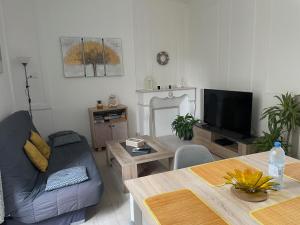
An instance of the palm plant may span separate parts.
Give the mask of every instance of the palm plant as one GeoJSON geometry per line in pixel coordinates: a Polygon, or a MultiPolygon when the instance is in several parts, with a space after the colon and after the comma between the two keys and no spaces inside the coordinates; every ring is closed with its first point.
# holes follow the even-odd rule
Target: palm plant
{"type": "Polygon", "coordinates": [[[300,105],[297,101],[295,97],[291,93],[287,93],[280,96],[274,96],[280,102],[277,105],[264,109],[261,119],[268,118],[268,125],[269,133],[264,132],[262,137],[258,138],[256,144],[259,151],[266,151],[270,150],[273,146],[274,141],[278,140],[281,141],[284,150],[288,153],[291,146],[290,141],[291,143],[291,136],[292,132],[296,129],[296,127],[300,126],[300,105]]]}
{"type": "Polygon", "coordinates": [[[172,130],[176,132],[174,133],[181,139],[187,140],[191,140],[193,136],[193,127],[199,120],[194,118],[191,114],[185,114],[187,115],[183,116],[178,115],[171,125],[172,126],[172,130]]]}

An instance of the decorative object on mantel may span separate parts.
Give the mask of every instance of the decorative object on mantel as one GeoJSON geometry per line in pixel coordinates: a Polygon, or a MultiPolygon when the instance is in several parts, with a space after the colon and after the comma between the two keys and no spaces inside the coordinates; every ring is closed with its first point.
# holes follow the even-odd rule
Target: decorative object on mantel
{"type": "Polygon", "coordinates": [[[144,86],[146,90],[153,90],[154,86],[155,86],[155,82],[153,77],[151,76],[147,76],[146,78],[145,76],[144,82],[144,86]]]}
{"type": "Polygon", "coordinates": [[[188,113],[184,116],[178,115],[171,125],[172,126],[172,130],[175,131],[176,135],[181,139],[187,140],[191,140],[193,137],[193,126],[200,121],[198,120],[200,119],[195,119],[194,116],[188,113]]]}
{"type": "Polygon", "coordinates": [[[113,107],[117,107],[119,104],[119,103],[118,99],[116,95],[110,95],[108,101],[108,106],[109,108],[113,107]]]}
{"type": "Polygon", "coordinates": [[[163,51],[162,51],[158,53],[157,56],[157,61],[159,65],[167,65],[169,61],[169,54],[167,52],[163,51]]]}
{"type": "Polygon", "coordinates": [[[185,87],[185,81],[184,77],[182,77],[180,83],[180,87],[183,87],[181,88],[185,87]]]}
{"type": "Polygon", "coordinates": [[[75,77],[95,77],[114,76],[123,75],[124,73],[123,65],[122,46],[122,40],[119,38],[93,38],[71,37],[60,37],[62,51],[64,66],[64,74],[66,78],[75,77]]]}
{"type": "Polygon", "coordinates": [[[300,126],[300,104],[297,100],[295,96],[290,93],[286,93],[279,96],[274,96],[279,102],[277,105],[264,109],[261,120],[267,118],[268,122],[268,128],[269,132],[263,132],[263,136],[258,138],[256,142],[257,149],[261,152],[264,151],[269,151],[273,147],[273,143],[278,140],[282,143],[282,146],[288,156],[290,152],[291,146],[291,135],[296,128],[300,126]]]}
{"type": "Polygon", "coordinates": [[[254,171],[247,169],[243,171],[236,169],[235,168],[234,172],[228,172],[224,178],[226,179],[226,184],[230,184],[233,185],[231,189],[232,193],[239,198],[245,201],[254,202],[259,202],[264,201],[268,199],[268,190],[272,190],[276,191],[275,187],[279,184],[270,181],[274,178],[270,176],[263,176],[263,171],[254,171]]]}
{"type": "Polygon", "coordinates": [[[29,79],[32,78],[29,74],[28,76],[27,68],[29,61],[30,63],[31,57],[18,57],[17,59],[19,63],[23,65],[25,74],[25,82],[26,94],[28,102],[29,112],[31,118],[32,120],[32,112],[31,101],[32,101],[31,99],[30,92],[29,79]]]}
{"type": "Polygon", "coordinates": [[[0,49],[0,73],[3,73],[3,62],[2,58],[1,47],[0,49]]]}

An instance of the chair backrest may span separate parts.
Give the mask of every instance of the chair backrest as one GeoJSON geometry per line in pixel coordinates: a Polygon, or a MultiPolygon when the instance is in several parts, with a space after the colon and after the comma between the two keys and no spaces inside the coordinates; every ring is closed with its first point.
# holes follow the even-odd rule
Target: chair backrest
{"type": "Polygon", "coordinates": [[[174,163],[174,170],[188,167],[201,164],[210,162],[214,161],[214,159],[212,155],[206,147],[201,145],[188,145],[180,147],[176,150],[175,156],[174,163]]]}

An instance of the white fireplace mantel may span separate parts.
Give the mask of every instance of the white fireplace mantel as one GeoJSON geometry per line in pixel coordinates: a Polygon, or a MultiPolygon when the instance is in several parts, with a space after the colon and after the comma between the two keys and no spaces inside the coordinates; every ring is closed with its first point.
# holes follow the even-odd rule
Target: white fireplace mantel
{"type": "MultiPolygon", "coordinates": [[[[196,87],[182,87],[184,88],[179,88],[159,90],[146,90],[142,89],[136,91],[138,97],[137,112],[137,117],[138,135],[154,135],[150,128],[152,123],[151,118],[154,118],[154,116],[151,116],[152,111],[150,105],[151,101],[155,98],[163,99],[167,99],[169,100],[173,98],[178,98],[186,96],[188,100],[188,104],[178,104],[178,114],[183,115],[187,113],[192,113],[190,114],[195,115],[196,103],[196,87]]],[[[171,111],[169,106],[165,108],[161,107],[161,113],[158,117],[160,121],[171,121],[175,115],[174,116],[175,110],[171,111]]],[[[166,135],[171,135],[171,124],[166,128],[160,128],[162,134],[166,135]]]]}

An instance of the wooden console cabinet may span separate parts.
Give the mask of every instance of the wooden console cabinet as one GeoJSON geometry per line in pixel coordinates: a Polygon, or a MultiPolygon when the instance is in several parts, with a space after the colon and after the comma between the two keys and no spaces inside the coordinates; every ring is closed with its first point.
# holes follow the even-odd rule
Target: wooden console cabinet
{"type": "Polygon", "coordinates": [[[238,156],[251,154],[256,152],[256,151],[254,143],[255,138],[241,139],[234,139],[217,132],[211,131],[210,129],[203,127],[200,124],[193,127],[193,131],[194,135],[193,139],[193,143],[203,145],[207,147],[212,153],[222,158],[227,158],[238,157],[238,156]],[[224,139],[224,138],[228,139],[233,142],[233,144],[224,146],[217,143],[217,140],[224,139]]]}
{"type": "Polygon", "coordinates": [[[93,148],[96,150],[101,149],[106,147],[106,141],[110,141],[114,140],[116,141],[120,140],[124,140],[128,138],[127,106],[123,105],[119,105],[119,106],[111,108],[106,107],[102,109],[93,108],[89,108],[90,126],[92,140],[93,148]]]}

